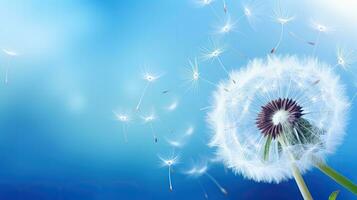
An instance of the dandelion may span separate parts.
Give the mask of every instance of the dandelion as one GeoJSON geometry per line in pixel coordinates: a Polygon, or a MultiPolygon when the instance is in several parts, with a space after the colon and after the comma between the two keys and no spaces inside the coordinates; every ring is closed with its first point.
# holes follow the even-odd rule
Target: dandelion
{"type": "Polygon", "coordinates": [[[281,9],[280,0],[278,3],[278,9],[274,12],[275,16],[275,18],[276,22],[280,24],[281,29],[280,30],[280,35],[278,41],[275,46],[275,47],[271,49],[270,53],[275,53],[276,51],[279,47],[282,41],[284,34],[284,27],[285,27],[287,23],[291,22],[295,18],[289,14],[281,9]]]}
{"type": "Polygon", "coordinates": [[[249,179],[257,181],[278,183],[286,179],[295,178],[304,199],[313,199],[301,175],[311,168],[315,166],[338,182],[338,183],[357,194],[357,186],[327,166],[324,160],[328,155],[333,153],[342,140],[345,131],[346,119],[349,103],[345,95],[344,88],[339,79],[326,65],[314,59],[301,59],[291,56],[282,57],[268,56],[267,60],[256,59],[250,62],[246,68],[238,72],[232,72],[231,76],[238,80],[237,84],[227,81],[223,82],[214,94],[213,110],[208,114],[208,122],[214,133],[211,139],[210,146],[217,148],[217,156],[227,167],[249,179]],[[226,92],[223,88],[231,88],[230,92],[226,92]]]}
{"type": "Polygon", "coordinates": [[[317,31],[317,35],[315,41],[313,43],[315,44],[313,50],[313,54],[311,55],[315,55],[317,47],[320,41],[321,34],[327,33],[333,30],[329,27],[319,22],[313,20],[311,23],[312,28],[316,31],[317,31]]]}
{"type": "Polygon", "coordinates": [[[151,84],[157,80],[161,77],[161,75],[157,75],[146,71],[146,72],[143,73],[143,78],[146,82],[146,84],[143,91],[141,95],[138,103],[136,107],[137,112],[140,108],[143,98],[144,98],[147,91],[151,84]]]}
{"type": "Polygon", "coordinates": [[[113,112],[116,118],[116,120],[122,123],[122,128],[124,139],[124,140],[127,144],[128,141],[127,134],[127,128],[128,124],[130,121],[130,117],[126,114],[122,113],[118,113],[114,111],[113,112]]]}
{"type": "MultiPolygon", "coordinates": [[[[18,53],[10,50],[4,49],[1,50],[6,54],[6,55],[10,57],[14,57],[18,56],[18,53]]],[[[9,83],[8,82],[9,64],[6,66],[5,79],[5,84],[9,83]]]]}
{"type": "Polygon", "coordinates": [[[172,155],[170,158],[166,159],[160,156],[158,156],[161,162],[162,167],[168,167],[168,175],[169,187],[170,191],[173,191],[172,181],[171,179],[171,175],[172,167],[177,164],[179,160],[179,156],[175,155],[172,155]]]}
{"type": "Polygon", "coordinates": [[[142,118],[145,124],[149,124],[152,135],[155,143],[159,142],[158,141],[158,138],[154,129],[153,124],[153,123],[157,118],[154,112],[151,113],[147,115],[143,116],[142,117],[142,118]]]}
{"type": "MultiPolygon", "coordinates": [[[[194,178],[199,178],[203,176],[204,175],[208,178],[215,184],[222,194],[227,195],[228,193],[226,189],[209,173],[208,172],[208,166],[207,162],[200,162],[202,163],[197,163],[195,164],[189,169],[185,171],[184,170],[184,174],[194,178]]],[[[207,196],[207,194],[204,195],[207,196]]]]}

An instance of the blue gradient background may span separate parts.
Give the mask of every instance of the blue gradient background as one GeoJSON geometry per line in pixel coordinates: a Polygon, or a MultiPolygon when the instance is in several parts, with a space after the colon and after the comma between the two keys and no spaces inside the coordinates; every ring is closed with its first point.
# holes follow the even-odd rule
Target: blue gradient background
{"type": "MultiPolygon", "coordinates": [[[[204,120],[206,114],[198,109],[208,105],[213,87],[203,82],[199,83],[199,92],[185,92],[187,88],[182,85],[184,72],[189,66],[187,61],[201,55],[201,48],[210,47],[210,39],[218,41],[228,49],[221,58],[230,69],[237,69],[253,57],[265,57],[278,39],[279,27],[271,17],[275,1],[263,1],[260,16],[254,32],[243,19],[237,26],[238,31],[222,38],[212,34],[213,26],[219,22],[210,8],[199,8],[191,0],[164,0],[146,1],[142,0],[120,1],[63,0],[59,1],[9,1],[2,0],[0,4],[0,47],[18,52],[19,56],[10,58],[4,54],[0,54],[0,199],[86,199],[205,199],[197,181],[182,174],[182,170],[188,167],[191,159],[211,157],[213,151],[207,147],[209,132],[204,120]],[[158,144],[153,143],[149,128],[138,116],[130,122],[128,129],[128,143],[124,142],[120,123],[115,120],[112,110],[133,110],[145,85],[141,71],[145,66],[164,75],[150,89],[142,104],[143,113],[154,109],[161,120],[153,125],[159,136],[158,144]],[[169,155],[173,149],[165,142],[165,138],[173,138],[183,132],[189,125],[194,125],[195,133],[185,147],[179,150],[181,161],[174,169],[173,177],[174,191],[169,193],[167,179],[167,169],[161,167],[156,154],[169,155]],[[163,108],[175,100],[180,101],[177,110],[169,112],[163,108]],[[9,82],[6,86],[3,82],[6,67],[9,67],[9,82]],[[163,95],[162,90],[169,90],[169,94],[163,95]]],[[[336,31],[322,36],[317,51],[318,58],[334,65],[336,45],[341,43],[353,48],[357,43],[356,34],[357,25],[338,17],[338,13],[328,12],[317,6],[311,6],[307,1],[283,4],[296,17],[295,21],[288,25],[288,29],[310,40],[316,38],[316,32],[309,26],[310,18],[322,19],[336,26],[336,31]]],[[[252,182],[225,170],[221,164],[210,165],[209,171],[228,191],[228,196],[223,196],[209,179],[203,177],[199,179],[207,191],[209,199],[301,199],[297,186],[293,180],[276,185],[252,182]]],[[[357,139],[355,122],[356,110],[353,104],[350,114],[350,121],[344,143],[334,155],[328,159],[329,164],[357,182],[357,159],[355,152],[357,139]]],[[[329,194],[336,189],[341,189],[340,199],[355,199],[353,195],[316,170],[303,175],[315,199],[327,199],[329,194]]],[[[278,53],[287,54],[310,55],[313,49],[286,34],[278,53]]],[[[202,62],[200,67],[202,75],[215,83],[226,76],[215,62],[202,62]]],[[[346,84],[349,98],[355,94],[355,81],[352,73],[337,69],[346,84]]],[[[240,1],[227,1],[233,19],[242,14],[240,1]]],[[[221,3],[217,1],[212,5],[222,14],[221,3]]]]}

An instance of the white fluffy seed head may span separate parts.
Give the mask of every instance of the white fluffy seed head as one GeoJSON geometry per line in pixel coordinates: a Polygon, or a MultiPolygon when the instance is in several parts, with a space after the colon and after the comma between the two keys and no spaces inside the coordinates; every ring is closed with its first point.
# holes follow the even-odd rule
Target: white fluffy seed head
{"type": "MultiPolygon", "coordinates": [[[[311,167],[316,160],[324,160],[328,154],[333,153],[342,140],[345,131],[346,117],[348,111],[349,103],[345,95],[344,87],[340,82],[339,77],[332,73],[329,67],[315,59],[307,58],[300,59],[294,56],[270,56],[266,59],[254,59],[245,68],[231,73],[230,77],[237,80],[236,84],[229,80],[221,82],[218,88],[214,93],[214,97],[212,105],[213,109],[208,114],[208,123],[212,129],[213,134],[209,145],[217,149],[216,156],[229,168],[245,177],[256,181],[273,182],[277,183],[292,177],[290,163],[295,162],[302,174],[311,167]],[[305,139],[299,136],[300,142],[294,140],[293,132],[283,134],[289,144],[283,148],[277,139],[273,139],[267,152],[268,158],[264,158],[264,145],[267,139],[256,126],[257,115],[262,106],[278,98],[287,98],[295,100],[303,109],[303,118],[311,125],[309,137],[305,139]],[[296,160],[291,159],[290,152],[295,156],[296,160]],[[224,89],[229,87],[229,92],[224,89]]],[[[274,124],[285,123],[288,119],[288,114],[283,111],[277,111],[271,119],[274,124]]]]}

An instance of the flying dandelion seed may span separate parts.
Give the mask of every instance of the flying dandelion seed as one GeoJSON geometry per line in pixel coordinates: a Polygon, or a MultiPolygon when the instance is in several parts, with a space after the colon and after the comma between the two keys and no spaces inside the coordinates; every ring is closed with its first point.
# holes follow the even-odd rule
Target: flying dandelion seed
{"type": "Polygon", "coordinates": [[[324,160],[328,155],[333,153],[343,138],[346,122],[346,115],[349,107],[349,103],[344,92],[344,88],[339,79],[326,65],[314,59],[301,59],[291,56],[281,57],[269,56],[266,60],[256,59],[250,62],[246,68],[238,72],[232,72],[231,76],[236,78],[239,82],[235,85],[230,81],[223,82],[214,94],[213,110],[208,114],[208,122],[214,133],[211,139],[210,146],[217,148],[217,156],[227,167],[249,179],[258,181],[279,183],[284,180],[294,177],[305,200],[312,199],[301,175],[313,166],[317,167],[340,184],[353,192],[357,193],[357,186],[347,179],[339,175],[325,164],[324,160]],[[232,88],[228,94],[223,88],[232,88]]]}
{"type": "Polygon", "coordinates": [[[315,41],[312,43],[316,44],[314,46],[312,55],[315,55],[317,48],[318,44],[319,45],[321,34],[327,33],[333,30],[329,27],[321,23],[317,22],[313,20],[311,23],[312,28],[317,31],[317,35],[315,41]]]}
{"type": "Polygon", "coordinates": [[[354,52],[349,50],[343,49],[345,48],[338,47],[337,50],[336,54],[336,58],[337,62],[335,66],[339,66],[340,67],[344,70],[349,70],[352,64],[353,65],[357,60],[357,58],[354,52]]]}
{"type": "Polygon", "coordinates": [[[170,191],[173,191],[173,189],[171,177],[171,173],[173,166],[177,164],[179,160],[179,156],[175,155],[172,155],[170,158],[166,159],[160,156],[158,156],[161,162],[162,167],[168,167],[168,175],[169,187],[170,191]]]}
{"type": "Polygon", "coordinates": [[[116,120],[122,123],[122,128],[124,139],[124,140],[127,144],[128,141],[127,134],[127,128],[128,124],[130,121],[130,119],[128,115],[127,114],[117,113],[114,111],[113,112],[116,118],[116,120]]]}
{"type": "Polygon", "coordinates": [[[284,27],[285,27],[287,23],[291,22],[295,18],[289,14],[281,8],[280,1],[278,1],[278,9],[275,11],[274,12],[276,22],[280,24],[280,32],[278,41],[274,47],[274,48],[271,49],[270,53],[275,53],[279,47],[282,41],[284,34],[284,27]]]}
{"type": "Polygon", "coordinates": [[[189,85],[189,86],[186,91],[186,92],[192,89],[196,92],[198,91],[198,88],[199,80],[201,80],[207,83],[216,87],[217,87],[217,85],[211,81],[208,80],[202,77],[200,73],[198,64],[197,59],[196,57],[194,61],[190,60],[189,61],[190,68],[188,69],[186,69],[185,80],[185,85],[189,85]]]}
{"type": "MultiPolygon", "coordinates": [[[[217,27],[215,33],[218,34],[222,35],[226,35],[234,31],[235,30],[236,22],[232,22],[231,17],[228,15],[225,20],[223,24],[217,27]]],[[[217,54],[224,53],[222,52],[217,51],[211,54],[212,57],[216,56],[214,55],[220,56],[217,54]]]]}
{"type": "Polygon", "coordinates": [[[259,19],[260,19],[261,9],[261,5],[257,3],[259,2],[253,1],[247,1],[249,2],[244,2],[242,5],[243,12],[243,16],[247,21],[250,27],[254,30],[256,29],[256,24],[259,19]]]}
{"type": "Polygon", "coordinates": [[[148,114],[150,115],[142,116],[142,118],[145,124],[148,124],[150,127],[151,132],[155,143],[159,142],[158,141],[158,138],[154,129],[153,122],[157,119],[156,115],[152,112],[153,113],[148,114]]]}
{"type": "Polygon", "coordinates": [[[214,47],[210,49],[204,48],[202,49],[203,51],[202,59],[206,61],[207,60],[211,61],[212,63],[215,60],[217,60],[220,66],[224,72],[228,75],[229,75],[229,73],[222,61],[221,59],[221,55],[224,53],[225,49],[221,47],[220,47],[212,41],[212,46],[214,47]]]}
{"type": "MultiPolygon", "coordinates": [[[[6,54],[6,55],[10,57],[14,57],[18,56],[18,53],[10,50],[4,49],[1,50],[6,54]]],[[[8,82],[9,65],[9,64],[10,63],[8,63],[5,70],[6,70],[5,75],[5,84],[9,83],[8,82]]]]}
{"type": "Polygon", "coordinates": [[[198,85],[200,77],[199,67],[198,64],[197,59],[196,57],[194,61],[190,60],[189,59],[189,63],[190,67],[189,68],[185,68],[186,72],[185,70],[184,81],[184,85],[189,85],[186,91],[186,92],[192,89],[196,92],[198,91],[198,85]]]}
{"type": "Polygon", "coordinates": [[[156,75],[148,72],[144,72],[143,77],[143,78],[146,82],[146,84],[143,91],[141,95],[138,103],[136,107],[137,112],[140,108],[143,98],[144,98],[147,91],[151,84],[157,80],[162,76],[160,75],[156,75]]]}
{"type": "Polygon", "coordinates": [[[211,181],[215,184],[215,186],[219,189],[222,194],[227,195],[228,195],[228,193],[226,189],[209,173],[208,172],[208,166],[207,162],[202,162],[192,166],[191,168],[185,171],[184,170],[184,174],[194,178],[199,178],[203,176],[204,175],[211,181]]]}

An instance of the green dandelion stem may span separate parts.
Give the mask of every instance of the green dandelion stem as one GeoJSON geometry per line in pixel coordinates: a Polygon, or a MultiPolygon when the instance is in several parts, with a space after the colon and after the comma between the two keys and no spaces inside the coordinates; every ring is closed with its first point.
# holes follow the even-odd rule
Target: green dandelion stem
{"type": "Polygon", "coordinates": [[[292,163],[291,166],[294,178],[302,195],[304,199],[305,200],[311,200],[313,199],[310,192],[299,170],[295,164],[296,163],[292,163]]]}
{"type": "MultiPolygon", "coordinates": [[[[301,194],[302,195],[304,200],[313,200],[312,196],[300,172],[300,171],[296,165],[294,156],[292,154],[288,149],[288,153],[290,154],[291,162],[291,168],[295,181],[297,184],[301,194]]],[[[286,147],[287,146],[284,140],[284,138],[280,137],[278,137],[278,140],[282,146],[282,147],[286,147]]]]}
{"type": "Polygon", "coordinates": [[[322,163],[318,163],[317,162],[316,167],[325,174],[327,175],[339,184],[350,191],[354,194],[357,195],[357,185],[355,184],[350,180],[336,171],[332,168],[327,165],[328,164],[322,163]]]}
{"type": "Polygon", "coordinates": [[[269,135],[266,141],[264,148],[264,153],[263,158],[266,162],[268,160],[269,156],[269,152],[272,139],[272,137],[273,136],[269,135]]]}

